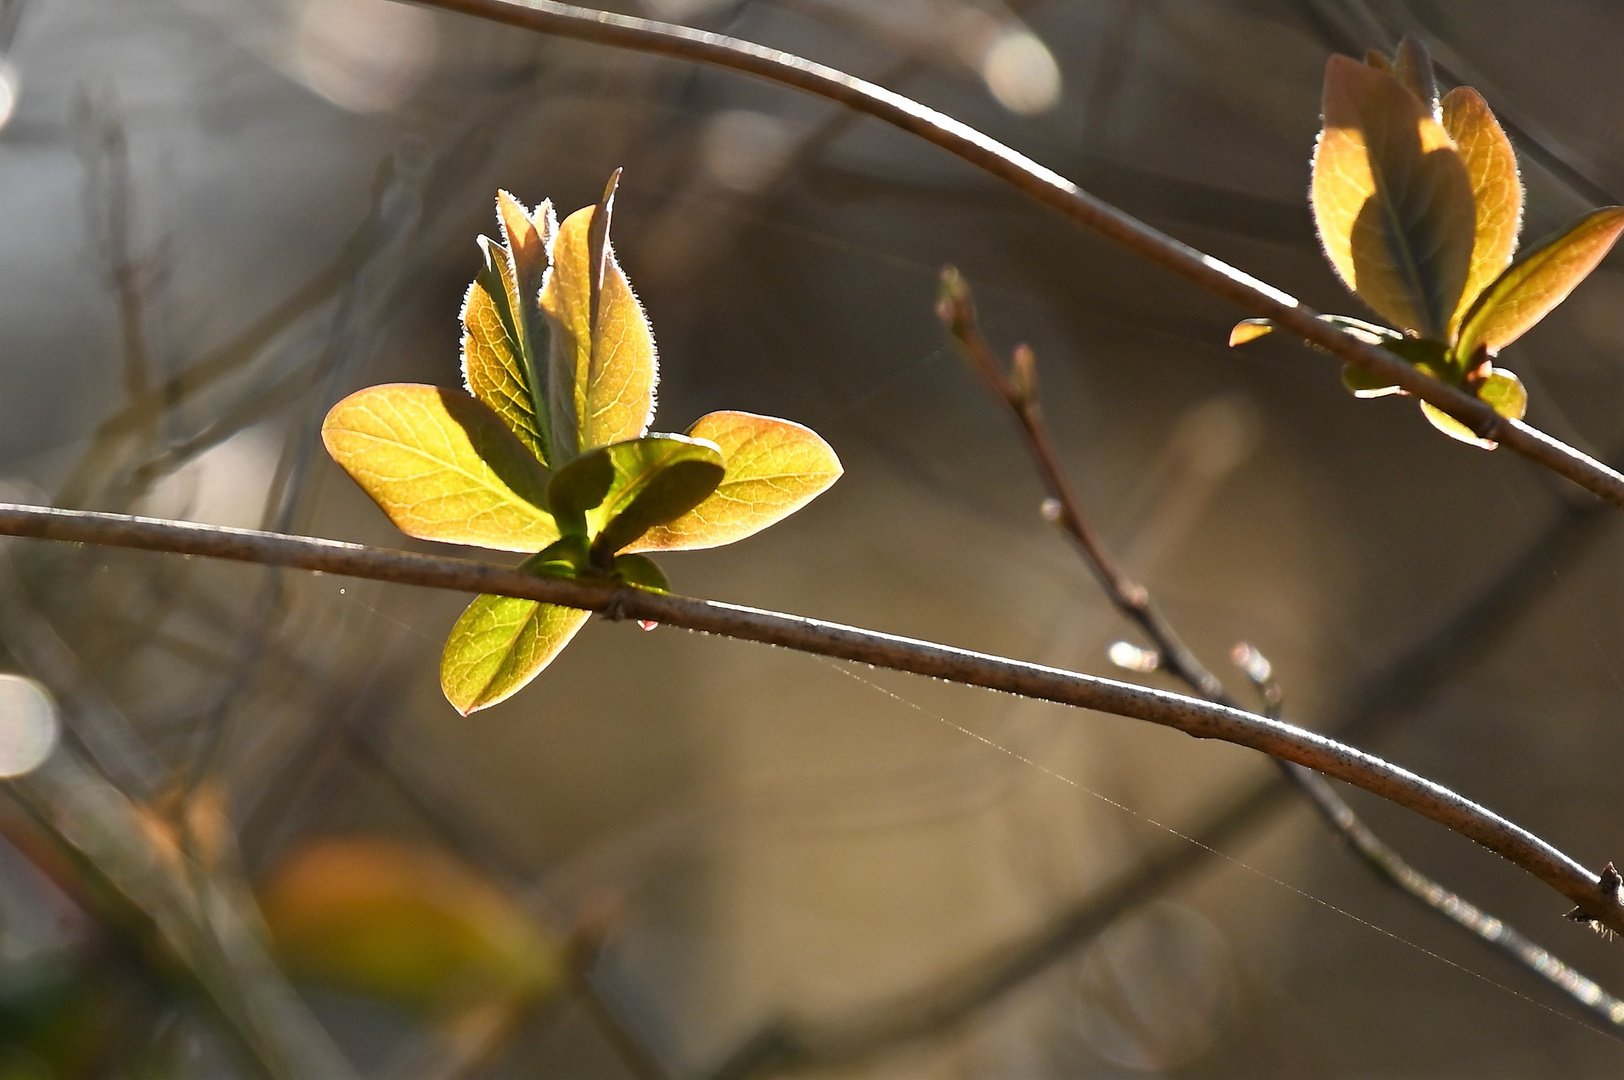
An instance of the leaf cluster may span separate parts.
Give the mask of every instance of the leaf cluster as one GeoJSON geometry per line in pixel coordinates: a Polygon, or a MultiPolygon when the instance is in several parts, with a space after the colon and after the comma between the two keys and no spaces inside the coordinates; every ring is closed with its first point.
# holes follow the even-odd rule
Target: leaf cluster
{"type": "MultiPolygon", "coordinates": [[[[654,590],[667,590],[666,576],[644,552],[716,547],[745,538],[793,513],[837,480],[843,470],[831,447],[812,431],[790,421],[735,411],[710,412],[682,434],[650,433],[659,373],[655,343],[647,317],[616,258],[609,236],[618,171],[599,202],[558,221],[548,200],[532,210],[503,190],[496,198],[501,241],[479,237],[482,264],[462,304],[462,366],[467,392],[413,384],[374,385],[334,405],[322,427],[326,449],[405,533],[419,538],[530,554],[520,568],[539,574],[603,580],[654,590]]],[[[572,638],[589,616],[584,611],[509,597],[479,596],[454,625],[442,657],[441,683],[448,700],[465,715],[508,697],[534,678],[572,638]]]]}
{"type": "MultiPolygon", "coordinates": [[[[1335,271],[1349,289],[1389,325],[1340,316],[1323,317],[1359,338],[1386,348],[1432,377],[1473,392],[1507,418],[1520,419],[1526,410],[1526,392],[1515,374],[1492,363],[1498,353],[1546,316],[1600,263],[1624,229],[1624,207],[1601,207],[1517,254],[1524,198],[1514,149],[1481,95],[1464,85],[1439,95],[1430,59],[1421,43],[1407,36],[1392,59],[1374,51],[1363,61],[1333,55],[1327,63],[1323,94],[1323,125],[1313,157],[1310,200],[1322,248],[1335,271]]],[[[1343,371],[1344,384],[1358,397],[1377,397],[1404,392],[1349,365],[1343,371]]],[[[1434,426],[1455,438],[1491,449],[1495,445],[1424,401],[1420,408],[1434,426]]],[[[1245,320],[1231,333],[1231,345],[1244,343],[1272,330],[1268,320],[1245,320]]]]}

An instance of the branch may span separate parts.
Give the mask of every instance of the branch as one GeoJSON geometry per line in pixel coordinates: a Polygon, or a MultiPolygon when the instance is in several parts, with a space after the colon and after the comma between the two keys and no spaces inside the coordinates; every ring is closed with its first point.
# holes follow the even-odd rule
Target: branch
{"type": "Polygon", "coordinates": [[[539,576],[475,561],[369,547],[337,541],[114,514],[0,503],[0,534],[157,551],[295,568],[416,586],[509,596],[593,611],[612,619],[637,619],[796,650],[1148,721],[1198,737],[1225,741],[1303,765],[1391,800],[1494,851],[1552,887],[1606,928],[1624,933],[1624,899],[1573,859],[1526,830],[1446,788],[1389,762],[1324,736],[1223,705],[1145,687],[880,632],[752,608],[589,581],[539,576]]]}
{"type": "MultiPolygon", "coordinates": [[[[942,273],[942,296],[937,312],[991,391],[1016,421],[1047,494],[1059,508],[1055,522],[1073,542],[1117,609],[1139,627],[1156,649],[1160,664],[1206,699],[1232,707],[1240,707],[1155,606],[1147,590],[1128,575],[1094,531],[1062,469],[1042,413],[1033,352],[1024,345],[1017,347],[1008,369],[982,333],[968,285],[951,266],[942,273]]],[[[1425,907],[1506,954],[1598,1015],[1616,1038],[1624,1022],[1624,1003],[1606,993],[1595,983],[1514,930],[1410,866],[1366,824],[1322,776],[1300,765],[1277,760],[1284,777],[1312,802],[1323,819],[1378,876],[1425,907]]],[[[1236,661],[1261,693],[1267,718],[1279,720],[1282,696],[1266,659],[1252,647],[1237,646],[1236,661]]]]}
{"type": "Polygon", "coordinates": [[[1265,317],[1366,373],[1402,389],[1459,420],[1481,437],[1503,445],[1624,509],[1624,475],[1522,421],[1502,418],[1485,401],[1427,376],[1387,350],[1361,342],[1319,318],[1319,313],[1287,294],[1152,227],[1087,192],[1069,180],[968,125],[892,91],[824,65],[740,39],[666,23],[545,0],[413,0],[423,6],[461,13],[538,32],[709,64],[749,74],[846,105],[929,141],[1071,219],[1258,317],[1265,317]]]}

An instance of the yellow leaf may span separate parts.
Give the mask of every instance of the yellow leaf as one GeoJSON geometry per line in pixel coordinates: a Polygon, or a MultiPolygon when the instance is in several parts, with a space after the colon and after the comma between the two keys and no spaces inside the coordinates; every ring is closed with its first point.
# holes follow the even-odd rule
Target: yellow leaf
{"type": "Polygon", "coordinates": [[[691,426],[688,435],[715,443],[721,450],[726,468],[719,487],[695,509],[667,524],[653,528],[625,550],[632,551],[702,549],[739,541],[794,513],[835,482],[844,471],[832,448],[812,430],[789,421],[742,412],[727,411],[710,413],[691,426]]]}
{"type": "Polygon", "coordinates": [[[1475,230],[1470,271],[1450,328],[1452,335],[1473,300],[1509,266],[1516,248],[1525,197],[1513,148],[1483,98],[1472,88],[1458,86],[1444,97],[1442,104],[1442,123],[1458,149],[1470,177],[1475,211],[1475,230]]]}
{"type": "Polygon", "coordinates": [[[522,552],[538,551],[559,537],[552,517],[543,509],[548,472],[487,406],[458,391],[416,384],[386,384],[357,391],[334,406],[323,423],[322,436],[329,453],[378,504],[402,532],[422,539],[522,552]]]}
{"type": "Polygon", "coordinates": [[[259,896],[277,957],[292,975],[415,1008],[436,1008],[485,994],[518,995],[533,999],[556,992],[563,979],[562,947],[501,889],[436,848],[377,837],[328,837],[305,843],[273,872],[259,896]]]}
{"type": "Polygon", "coordinates": [[[1447,133],[1418,98],[1387,73],[1347,57],[1332,56],[1327,65],[1324,89],[1324,125],[1314,155],[1311,200],[1322,244],[1335,270],[1357,295],[1390,322],[1430,338],[1443,339],[1463,291],[1471,260],[1475,220],[1470,178],[1447,133]]]}
{"type": "Polygon", "coordinates": [[[646,317],[614,255],[606,230],[613,198],[610,191],[602,204],[577,211],[560,224],[553,248],[553,264],[540,298],[552,328],[548,395],[552,405],[552,426],[557,466],[581,451],[645,435],[654,412],[657,360],[653,336],[646,317]],[[593,228],[601,213],[601,264],[593,264],[593,228]],[[592,326],[595,270],[602,267],[596,306],[596,326],[592,326]]]}
{"type": "Polygon", "coordinates": [[[1606,256],[1624,229],[1624,207],[1607,207],[1588,213],[1558,233],[1527,250],[1480,295],[1462,319],[1455,354],[1466,362],[1482,347],[1491,355],[1526,332],[1559,304],[1606,256]]]}
{"type": "Polygon", "coordinates": [[[442,655],[441,687],[449,702],[464,716],[502,701],[524,687],[550,663],[588,620],[590,612],[535,601],[489,595],[477,596],[452,628],[442,655]]]}
{"type": "Polygon", "coordinates": [[[1258,339],[1271,333],[1275,329],[1272,320],[1264,318],[1248,318],[1237,323],[1231,330],[1228,341],[1229,347],[1237,347],[1258,339]]]}

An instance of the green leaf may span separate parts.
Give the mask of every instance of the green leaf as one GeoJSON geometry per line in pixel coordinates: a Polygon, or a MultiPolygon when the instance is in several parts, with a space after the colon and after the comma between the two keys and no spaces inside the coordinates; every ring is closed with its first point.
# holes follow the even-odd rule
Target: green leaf
{"type": "Polygon", "coordinates": [[[623,554],[615,557],[613,564],[613,576],[622,582],[652,591],[667,593],[671,590],[669,582],[657,564],[645,556],[637,554],[623,554]]]}
{"type": "Polygon", "coordinates": [[[696,549],[719,546],[739,541],[794,513],[841,477],[843,469],[832,448],[812,430],[789,421],[742,412],[725,411],[708,414],[691,427],[688,435],[717,444],[726,460],[726,472],[715,492],[687,514],[651,530],[629,548],[634,551],[696,549]]]}
{"type": "Polygon", "coordinates": [[[1475,216],[1470,178],[1448,135],[1420,99],[1387,73],[1347,57],[1332,56],[1327,64],[1324,88],[1324,126],[1315,150],[1311,199],[1320,239],[1335,270],[1357,295],[1390,322],[1430,338],[1443,339],[1463,292],[1472,256],[1475,216]]]}
{"type": "Polygon", "coordinates": [[[1480,295],[1463,318],[1456,346],[1457,356],[1470,359],[1481,347],[1491,355],[1529,330],[1561,302],[1606,256],[1624,229],[1624,207],[1607,207],[1588,213],[1558,233],[1527,250],[1480,295]]]}
{"type": "Polygon", "coordinates": [[[1456,440],[1487,450],[1494,450],[1498,445],[1495,441],[1480,438],[1468,427],[1429,403],[1422,400],[1419,404],[1424,416],[1436,429],[1456,440]]]}
{"type": "MultiPolygon", "coordinates": [[[[477,596],[452,627],[441,660],[441,687],[448,701],[464,716],[506,699],[527,684],[557,656],[589,618],[590,612],[536,601],[490,595],[477,596]]],[[[523,563],[520,569],[537,570],[541,564],[539,555],[523,563]]]]}
{"type": "Polygon", "coordinates": [[[559,538],[554,519],[544,510],[548,471],[484,404],[462,392],[415,384],[386,384],[357,391],[334,406],[323,423],[322,436],[328,452],[367,492],[402,531],[422,539],[534,553],[559,538]]]}
{"type": "Polygon", "coordinates": [[[1478,390],[1478,396],[1489,404],[1500,415],[1508,419],[1519,420],[1527,413],[1527,393],[1523,385],[1515,374],[1507,369],[1491,367],[1488,375],[1478,390]]]}
{"type": "Polygon", "coordinates": [[[549,332],[539,306],[538,292],[548,266],[548,248],[556,229],[550,204],[545,201],[532,213],[504,190],[497,193],[498,217],[507,246],[479,237],[484,263],[466,295],[461,315],[464,331],[461,361],[467,389],[493,409],[539,459],[550,461],[550,433],[544,381],[545,359],[549,344],[549,332]]]}
{"type": "Polygon", "coordinates": [[[600,564],[651,529],[686,514],[713,492],[725,475],[723,454],[712,441],[680,435],[652,435],[588,451],[557,472],[549,488],[548,498],[563,520],[584,520],[595,560],[600,564]]]}
{"type": "Polygon", "coordinates": [[[637,438],[646,432],[653,415],[658,361],[650,326],[617,261],[608,236],[615,182],[613,178],[601,204],[572,213],[560,226],[553,247],[553,265],[541,294],[541,304],[548,317],[552,336],[548,386],[556,466],[584,450],[637,438]]]}
{"type": "Polygon", "coordinates": [[[1458,87],[1450,91],[1442,100],[1442,123],[1459,151],[1470,178],[1475,212],[1474,237],[1470,267],[1461,299],[1453,316],[1450,329],[1454,334],[1471,303],[1502,273],[1512,260],[1521,224],[1524,193],[1513,148],[1483,98],[1472,88],[1458,87]]]}

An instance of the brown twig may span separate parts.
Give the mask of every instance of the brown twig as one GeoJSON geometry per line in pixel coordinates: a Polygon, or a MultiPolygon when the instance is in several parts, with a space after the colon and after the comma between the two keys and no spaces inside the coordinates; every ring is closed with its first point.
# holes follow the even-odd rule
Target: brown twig
{"type": "Polygon", "coordinates": [[[1459,420],[1480,437],[1495,441],[1624,509],[1624,475],[1522,421],[1503,418],[1484,401],[1430,377],[1388,351],[1356,339],[1319,318],[1319,313],[1287,294],[1164,233],[1088,193],[1069,180],[972,127],[896,93],[826,65],[735,38],[666,23],[544,0],[413,0],[423,6],[466,14],[542,33],[716,65],[833,100],[929,141],[1071,219],[1258,317],[1267,318],[1366,373],[1397,386],[1459,420]]]}
{"type": "Polygon", "coordinates": [[[1384,760],[1324,736],[1223,705],[1145,687],[895,635],[769,611],[589,581],[539,576],[468,560],[369,547],[330,540],[121,515],[0,503],[0,535],[116,546],[310,570],[402,584],[529,599],[756,642],[1139,719],[1177,729],[1193,736],[1229,742],[1297,763],[1362,788],[1416,812],[1505,857],[1562,894],[1608,928],[1624,933],[1624,900],[1576,861],[1539,837],[1445,787],[1384,760]]]}
{"type": "MultiPolygon", "coordinates": [[[[1116,607],[1140,628],[1155,648],[1161,666],[1208,700],[1239,708],[1218,679],[1185,644],[1142,585],[1132,580],[1093,530],[1061,466],[1042,413],[1033,354],[1025,345],[1017,347],[1008,368],[981,332],[970,290],[958,271],[950,267],[943,271],[939,316],[989,388],[1016,421],[1046,492],[1057,509],[1054,521],[1074,543],[1116,607]]],[[[1624,1038],[1624,1003],[1514,930],[1413,868],[1371,830],[1321,775],[1296,763],[1277,761],[1285,777],[1311,800],[1317,811],[1374,873],[1429,909],[1506,954],[1545,979],[1604,1021],[1610,1034],[1624,1038]]],[[[1236,648],[1235,661],[1262,695],[1265,716],[1279,720],[1283,694],[1266,659],[1251,646],[1236,648]]]]}

